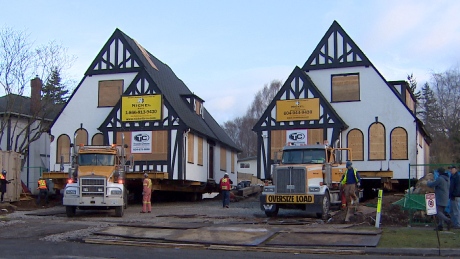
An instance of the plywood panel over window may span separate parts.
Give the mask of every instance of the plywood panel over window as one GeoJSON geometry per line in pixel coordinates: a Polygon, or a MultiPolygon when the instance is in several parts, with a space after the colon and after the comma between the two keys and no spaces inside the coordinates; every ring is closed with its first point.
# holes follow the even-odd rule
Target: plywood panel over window
{"type": "Polygon", "coordinates": [[[119,100],[123,92],[123,80],[107,80],[103,81],[99,81],[98,98],[98,107],[112,107],[116,105],[116,104],[119,100]]]}
{"type": "Polygon", "coordinates": [[[235,171],[235,153],[233,152],[231,152],[231,172],[234,173],[235,171]]]}
{"type": "Polygon", "coordinates": [[[359,74],[346,74],[344,75],[332,75],[332,96],[331,98],[332,102],[358,101],[360,100],[360,95],[359,74]]]}
{"type": "MultiPolygon", "coordinates": [[[[167,146],[168,140],[168,131],[152,131],[152,153],[140,154],[133,154],[135,161],[141,160],[148,161],[163,161],[167,160],[168,154],[168,150],[167,146]]],[[[121,137],[123,133],[125,137],[124,143],[129,145],[127,152],[131,154],[131,134],[135,134],[137,132],[117,132],[117,144],[122,145],[122,139],[121,137]]]]}
{"type": "Polygon", "coordinates": [[[284,130],[272,130],[270,133],[271,156],[271,160],[281,159],[281,155],[282,149],[285,146],[286,142],[286,131],[284,130]],[[275,154],[277,154],[277,158],[276,156],[275,154]]]}
{"type": "Polygon", "coordinates": [[[360,130],[356,129],[352,129],[354,130],[350,130],[347,136],[347,140],[348,148],[351,148],[352,158],[353,160],[360,161],[364,160],[364,141],[363,134],[360,130]]]}
{"type": "Polygon", "coordinates": [[[188,152],[187,161],[189,163],[194,163],[194,135],[190,133],[188,133],[187,154],[188,152]]]}
{"type": "Polygon", "coordinates": [[[204,139],[200,137],[198,137],[198,159],[197,164],[199,165],[203,165],[203,149],[204,139]]]}
{"type": "Polygon", "coordinates": [[[408,159],[408,138],[407,133],[405,129],[400,127],[398,127],[393,129],[390,136],[391,140],[391,159],[401,159],[405,160],[408,159]]]}
{"type": "Polygon", "coordinates": [[[70,163],[70,154],[71,156],[70,147],[70,137],[66,135],[60,135],[57,140],[57,144],[56,161],[60,164],[62,159],[62,162],[67,164],[70,163]]]}
{"type": "Polygon", "coordinates": [[[324,140],[323,131],[323,129],[308,129],[307,132],[307,144],[312,145],[319,143],[319,144],[323,144],[324,140]]]}
{"type": "Polygon", "coordinates": [[[98,133],[94,135],[92,139],[92,145],[96,145],[97,147],[97,145],[101,146],[104,145],[103,138],[103,134],[99,133],[98,133]]]}
{"type": "Polygon", "coordinates": [[[195,100],[195,110],[196,114],[201,115],[201,107],[202,103],[198,100],[195,100]]]}
{"type": "Polygon", "coordinates": [[[86,130],[87,129],[79,129],[76,131],[76,135],[75,144],[78,145],[82,145],[80,144],[87,145],[88,145],[88,134],[86,130]]]}
{"type": "Polygon", "coordinates": [[[220,147],[220,170],[225,171],[226,171],[227,166],[226,163],[227,165],[226,154],[226,149],[224,147],[220,147]]]}
{"type": "Polygon", "coordinates": [[[405,94],[406,98],[405,97],[406,101],[406,104],[413,113],[415,110],[415,102],[414,102],[410,93],[409,90],[406,90],[406,96],[405,94]]]}
{"type": "Polygon", "coordinates": [[[369,129],[369,160],[385,160],[385,148],[386,150],[385,141],[385,129],[382,123],[376,122],[371,125],[369,129]]]}

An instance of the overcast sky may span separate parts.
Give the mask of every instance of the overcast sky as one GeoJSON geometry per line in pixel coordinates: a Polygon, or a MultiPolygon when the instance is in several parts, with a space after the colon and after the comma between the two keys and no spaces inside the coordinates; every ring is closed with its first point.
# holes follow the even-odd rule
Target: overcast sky
{"type": "Polygon", "coordinates": [[[18,30],[27,30],[36,44],[44,44],[54,39],[67,48],[69,53],[76,56],[77,60],[69,73],[78,83],[83,77],[84,73],[113,32],[118,28],[137,41],[146,49],[163,62],[169,65],[179,78],[184,81],[191,91],[205,100],[204,105],[217,121],[221,123],[243,115],[253,99],[255,93],[274,79],[285,81],[296,66],[301,68],[334,20],[338,22],[387,80],[403,80],[412,72],[421,86],[430,79],[430,73],[441,72],[458,65],[460,58],[460,1],[412,0],[356,1],[306,1],[238,0],[228,1],[208,0],[158,1],[154,0],[136,1],[116,0],[98,1],[82,0],[78,1],[44,0],[27,1],[21,0],[1,0],[0,27],[11,27],[18,30]]]}

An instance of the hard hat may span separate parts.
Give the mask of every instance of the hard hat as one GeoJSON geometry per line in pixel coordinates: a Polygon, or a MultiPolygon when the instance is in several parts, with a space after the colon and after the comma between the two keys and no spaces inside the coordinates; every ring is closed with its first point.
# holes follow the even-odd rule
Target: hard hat
{"type": "Polygon", "coordinates": [[[7,172],[6,170],[2,170],[2,174],[5,174],[6,176],[7,172]]]}
{"type": "Polygon", "coordinates": [[[346,163],[346,167],[352,166],[352,162],[348,161],[346,163]]]}
{"type": "Polygon", "coordinates": [[[224,176],[228,176],[228,173],[225,173],[224,176]]]}
{"type": "Polygon", "coordinates": [[[144,173],[144,177],[147,178],[148,177],[148,173],[144,173]]]}

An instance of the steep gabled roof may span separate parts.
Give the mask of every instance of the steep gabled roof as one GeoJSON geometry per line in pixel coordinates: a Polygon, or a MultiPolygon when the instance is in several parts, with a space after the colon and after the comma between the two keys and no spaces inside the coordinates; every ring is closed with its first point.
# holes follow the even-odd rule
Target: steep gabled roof
{"type": "MultiPolygon", "coordinates": [[[[189,104],[184,100],[183,96],[194,96],[187,86],[175,74],[170,67],[158,59],[141,46],[140,44],[117,28],[91,64],[85,74],[87,76],[101,74],[139,72],[144,71],[148,74],[149,80],[153,81],[153,87],[157,88],[167,102],[177,114],[183,124],[190,128],[194,132],[204,135],[215,141],[220,142],[233,149],[241,151],[203,106],[203,117],[197,114],[191,109],[189,104]],[[118,51],[110,51],[115,48],[118,51]]],[[[105,125],[115,116],[120,108],[121,97],[117,105],[112,109],[107,118],[103,123],[100,128],[105,128],[105,125]]],[[[70,101],[84,80],[83,79],[74,91],[69,99],[70,101]]],[[[128,87],[123,94],[138,91],[128,87]]]]}
{"type": "Polygon", "coordinates": [[[361,50],[348,35],[338,23],[335,20],[301,69],[305,71],[321,69],[345,67],[362,66],[367,66],[371,65],[369,60],[361,50]]]}
{"type": "Polygon", "coordinates": [[[4,114],[6,113],[13,114],[17,116],[30,117],[35,117],[39,120],[43,115],[45,120],[52,121],[62,109],[63,105],[58,105],[58,104],[50,106],[49,107],[43,104],[42,105],[42,109],[36,114],[32,113],[30,108],[31,104],[31,98],[29,97],[22,96],[15,94],[10,94],[0,97],[0,114],[4,114]]]}

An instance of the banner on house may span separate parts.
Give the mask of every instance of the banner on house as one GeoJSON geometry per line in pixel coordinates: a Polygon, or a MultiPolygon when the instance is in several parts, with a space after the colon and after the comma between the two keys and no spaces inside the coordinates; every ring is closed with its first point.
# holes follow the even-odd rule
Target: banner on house
{"type": "Polygon", "coordinates": [[[286,139],[287,145],[303,145],[308,144],[307,141],[307,129],[297,129],[293,130],[286,130],[286,139]]]}
{"type": "Polygon", "coordinates": [[[276,101],[276,121],[292,121],[307,120],[305,121],[312,120],[319,120],[320,116],[320,105],[319,98],[309,98],[305,99],[281,100],[276,101]]]}
{"type": "Polygon", "coordinates": [[[143,121],[160,120],[162,115],[162,98],[160,94],[154,95],[130,96],[122,96],[121,111],[121,119],[123,122],[134,121],[143,121]]]}
{"type": "Polygon", "coordinates": [[[131,153],[152,153],[152,132],[150,131],[140,131],[138,132],[132,132],[131,137],[132,135],[131,144],[131,153]]]}

